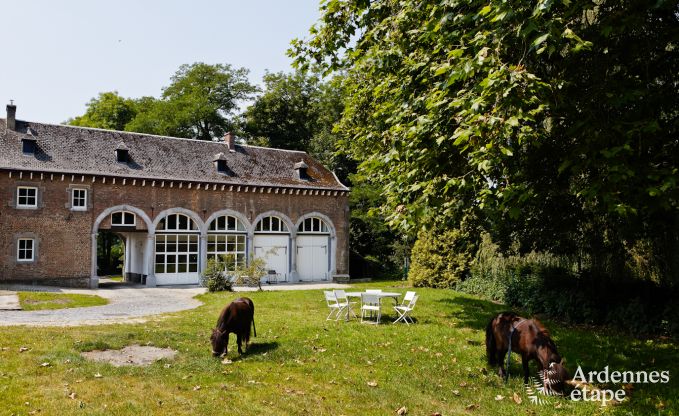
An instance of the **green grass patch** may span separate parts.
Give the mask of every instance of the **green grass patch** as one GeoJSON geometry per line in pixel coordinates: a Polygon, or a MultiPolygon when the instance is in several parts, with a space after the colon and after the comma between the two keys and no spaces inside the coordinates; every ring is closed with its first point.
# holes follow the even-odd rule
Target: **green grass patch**
{"type": "Polygon", "coordinates": [[[53,309],[73,308],[106,305],[108,301],[100,296],[80,294],[69,294],[46,292],[18,292],[18,295],[22,309],[27,311],[53,309]]]}
{"type": "MultiPolygon", "coordinates": [[[[530,404],[521,381],[520,358],[513,356],[510,381],[506,385],[485,363],[484,328],[490,318],[507,307],[449,290],[416,289],[420,297],[413,315],[419,322],[410,326],[390,323],[396,316],[392,309],[379,326],[361,324],[356,320],[345,322],[326,321],[327,308],[321,291],[296,291],[206,294],[199,297],[206,305],[145,323],[67,328],[0,328],[0,401],[6,414],[26,414],[40,409],[40,414],[108,414],[189,415],[200,414],[289,415],[393,415],[400,407],[407,407],[408,415],[459,414],[509,415],[672,414],[678,414],[679,347],[667,341],[642,341],[597,328],[569,327],[546,321],[570,371],[582,365],[584,370],[602,370],[607,364],[611,370],[671,370],[669,384],[636,384],[628,402],[604,409],[596,404],[558,399],[548,406],[530,404]],[[256,305],[257,336],[244,356],[237,355],[233,334],[229,346],[229,365],[212,356],[208,338],[222,307],[241,294],[251,297],[256,305]],[[176,360],[157,362],[148,367],[118,367],[84,360],[79,352],[106,347],[117,349],[133,344],[172,348],[178,352],[176,360]],[[519,405],[512,400],[514,392],[523,400],[519,405]]],[[[357,290],[374,287],[389,288],[405,293],[402,281],[356,284],[357,290]]]]}

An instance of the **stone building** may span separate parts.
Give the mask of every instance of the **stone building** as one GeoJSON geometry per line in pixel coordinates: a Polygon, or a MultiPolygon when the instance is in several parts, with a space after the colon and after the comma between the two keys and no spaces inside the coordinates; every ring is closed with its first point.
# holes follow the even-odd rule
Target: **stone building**
{"type": "Polygon", "coordinates": [[[213,142],[15,120],[16,106],[7,105],[7,119],[0,119],[0,281],[96,287],[98,283],[97,234],[112,231],[124,241],[124,273],[127,279],[149,285],[196,284],[209,258],[224,254],[242,264],[253,256],[262,257],[278,279],[290,282],[347,278],[349,257],[348,238],[348,190],[334,174],[304,152],[238,145],[229,133],[223,141],[213,142]]]}

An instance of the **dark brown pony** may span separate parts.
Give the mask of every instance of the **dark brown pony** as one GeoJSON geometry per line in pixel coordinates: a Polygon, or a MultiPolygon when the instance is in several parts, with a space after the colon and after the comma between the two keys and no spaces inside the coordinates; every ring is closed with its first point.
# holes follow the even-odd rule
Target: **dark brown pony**
{"type": "Polygon", "coordinates": [[[557,350],[556,346],[551,339],[548,331],[538,320],[523,318],[512,312],[504,312],[491,319],[486,328],[486,350],[488,362],[491,366],[498,366],[499,375],[504,378],[508,377],[503,366],[505,362],[505,357],[508,351],[515,352],[521,355],[524,375],[524,383],[528,383],[529,365],[529,360],[536,360],[539,372],[546,379],[545,386],[551,381],[551,388],[559,391],[561,382],[567,379],[568,375],[563,366],[563,361],[557,350]]]}
{"type": "Polygon", "coordinates": [[[244,340],[246,348],[250,338],[250,327],[254,328],[254,336],[256,336],[256,330],[254,320],[254,305],[251,299],[245,297],[236,299],[224,308],[220,315],[215,329],[213,329],[211,337],[212,352],[215,357],[227,353],[229,333],[235,333],[237,337],[238,353],[243,354],[241,344],[244,340]]]}

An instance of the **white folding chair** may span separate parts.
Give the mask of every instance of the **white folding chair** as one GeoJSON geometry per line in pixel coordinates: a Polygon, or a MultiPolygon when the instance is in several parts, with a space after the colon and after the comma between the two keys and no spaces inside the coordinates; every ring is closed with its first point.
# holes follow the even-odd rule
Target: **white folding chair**
{"type": "Polygon", "coordinates": [[[393,307],[400,316],[392,323],[396,323],[402,321],[408,325],[414,322],[411,316],[411,312],[412,312],[419,297],[415,294],[412,298],[407,305],[400,305],[393,307]]]}
{"type": "Polygon", "coordinates": [[[333,290],[338,304],[342,309],[348,308],[347,313],[347,320],[350,314],[355,318],[357,317],[351,306],[352,304],[356,304],[356,302],[350,302],[344,290],[339,289],[337,290],[333,290]]]}
{"type": "Polygon", "coordinates": [[[401,302],[399,306],[407,306],[416,295],[416,292],[412,291],[407,291],[401,302]]]}
{"type": "Polygon", "coordinates": [[[376,321],[369,323],[379,324],[381,316],[380,297],[373,293],[361,293],[361,322],[364,323],[366,315],[372,316],[376,316],[376,321]]]}
{"type": "Polygon", "coordinates": [[[330,291],[324,291],[324,294],[327,306],[330,308],[330,312],[325,320],[332,320],[334,314],[334,321],[340,318],[341,313],[344,308],[340,305],[334,292],[330,291]]]}

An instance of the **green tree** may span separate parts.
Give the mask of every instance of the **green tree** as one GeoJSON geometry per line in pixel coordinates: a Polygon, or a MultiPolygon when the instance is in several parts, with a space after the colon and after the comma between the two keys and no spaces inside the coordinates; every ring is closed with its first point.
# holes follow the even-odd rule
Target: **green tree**
{"type": "Polygon", "coordinates": [[[118,130],[123,131],[125,127],[137,114],[137,109],[134,101],[120,96],[117,91],[99,93],[98,97],[91,99],[87,105],[86,111],[84,115],[70,119],[65,123],[75,126],[91,127],[105,129],[118,130]]]}
{"type": "Polygon", "coordinates": [[[299,72],[288,74],[280,72],[265,74],[263,79],[264,85],[264,91],[246,111],[244,115],[244,131],[251,137],[263,141],[272,147],[296,150],[307,150],[313,136],[317,120],[316,103],[319,99],[319,79],[299,72]]]}
{"type": "Polygon", "coordinates": [[[250,98],[258,90],[247,81],[248,70],[244,68],[235,68],[227,64],[215,64],[196,63],[182,65],[171,79],[171,84],[163,90],[162,98],[157,100],[145,99],[142,112],[127,126],[127,130],[149,133],[206,140],[221,136],[235,127],[235,115],[240,103],[250,98]]]}
{"type": "Polygon", "coordinates": [[[536,4],[516,1],[398,1],[330,0],[322,4],[322,17],[307,41],[294,41],[291,53],[301,68],[313,67],[326,72],[345,70],[345,110],[339,128],[351,138],[344,142],[349,153],[361,162],[359,171],[384,188],[385,212],[392,225],[409,229],[442,217],[455,226],[469,216],[482,218],[486,228],[502,241],[520,240],[523,247],[589,253],[592,266],[623,264],[626,243],[661,234],[668,254],[676,244],[676,226],[667,236],[667,222],[676,224],[679,204],[679,157],[678,44],[676,2],[661,0],[657,2],[605,0],[595,2],[580,0],[556,2],[540,0],[536,4]]]}

